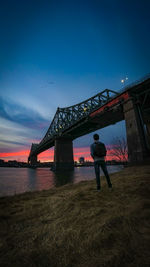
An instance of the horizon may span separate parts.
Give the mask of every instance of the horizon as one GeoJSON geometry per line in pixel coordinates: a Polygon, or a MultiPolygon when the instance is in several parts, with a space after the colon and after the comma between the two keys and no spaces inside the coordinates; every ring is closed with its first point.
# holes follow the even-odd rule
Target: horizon
{"type": "MultiPolygon", "coordinates": [[[[84,149],[82,148],[73,148],[74,160],[74,161],[78,161],[80,157],[84,157],[85,161],[89,161],[93,162],[93,160],[91,156],[90,155],[90,147],[84,147],[84,149]]],[[[26,161],[22,160],[25,159],[25,156],[28,156],[30,152],[29,150],[26,151],[16,152],[17,155],[11,155],[11,153],[8,153],[4,156],[6,157],[1,157],[2,154],[0,152],[0,159],[4,160],[7,162],[10,160],[16,160],[16,159],[16,157],[18,162],[27,162],[27,159],[26,161]],[[21,156],[21,158],[17,158],[20,154],[21,156]],[[15,158],[13,158],[14,156],[15,158]]],[[[38,156],[38,161],[40,160],[41,164],[43,162],[54,162],[54,148],[51,148],[39,154],[41,156],[38,156]]],[[[113,146],[106,146],[107,150],[106,161],[117,160],[119,159],[116,159],[115,155],[113,155],[113,146]]]]}

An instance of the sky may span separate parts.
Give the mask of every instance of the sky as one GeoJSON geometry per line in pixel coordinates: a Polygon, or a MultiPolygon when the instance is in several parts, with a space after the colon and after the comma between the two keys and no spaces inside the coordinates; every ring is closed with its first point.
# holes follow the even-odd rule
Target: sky
{"type": "MultiPolygon", "coordinates": [[[[0,16],[0,159],[9,160],[27,161],[28,156],[32,142],[38,143],[44,136],[55,114],[57,107],[65,107],[73,105],[85,100],[91,97],[107,88],[117,91],[122,89],[121,79],[128,77],[125,86],[137,80],[150,73],[150,20],[149,16],[150,2],[145,0],[139,1],[99,0],[69,0],[71,1],[63,0],[36,1],[28,0],[7,0],[1,1],[0,16]]],[[[126,136],[125,122],[123,121],[116,124],[97,131],[100,135],[101,140],[109,147],[111,148],[112,138],[126,136]]],[[[89,160],[90,158],[89,146],[92,142],[92,137],[93,133],[75,139],[73,143],[75,160],[82,156],[89,160]]],[[[40,154],[38,157],[41,161],[53,161],[53,148],[40,154]]]]}

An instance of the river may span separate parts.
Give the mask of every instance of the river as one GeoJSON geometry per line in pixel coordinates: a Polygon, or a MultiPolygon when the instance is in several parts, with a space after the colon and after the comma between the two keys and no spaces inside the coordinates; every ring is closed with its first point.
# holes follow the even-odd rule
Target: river
{"type": "MultiPolygon", "coordinates": [[[[0,167],[0,197],[13,195],[31,191],[37,191],[46,190],[56,186],[56,187],[61,186],[68,183],[77,183],[81,181],[90,180],[95,179],[94,167],[76,167],[75,166],[74,171],[68,172],[55,173],[48,168],[39,168],[35,169],[25,168],[14,168],[0,167]]],[[[109,166],[107,167],[110,174],[111,173],[117,172],[123,169],[123,166],[119,165],[109,166]]],[[[101,174],[103,175],[103,173],[101,170],[101,174]]]]}

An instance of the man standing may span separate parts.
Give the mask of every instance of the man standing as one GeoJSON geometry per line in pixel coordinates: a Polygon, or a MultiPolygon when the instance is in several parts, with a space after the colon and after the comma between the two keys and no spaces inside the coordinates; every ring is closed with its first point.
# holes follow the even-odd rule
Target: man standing
{"type": "Polygon", "coordinates": [[[90,147],[91,153],[91,155],[94,160],[94,165],[96,177],[97,186],[97,190],[99,191],[101,190],[100,175],[100,167],[101,167],[105,175],[107,182],[109,188],[112,189],[112,185],[110,179],[107,169],[105,161],[106,152],[106,148],[104,144],[101,142],[99,142],[99,135],[97,134],[93,134],[94,142],[90,147]]]}

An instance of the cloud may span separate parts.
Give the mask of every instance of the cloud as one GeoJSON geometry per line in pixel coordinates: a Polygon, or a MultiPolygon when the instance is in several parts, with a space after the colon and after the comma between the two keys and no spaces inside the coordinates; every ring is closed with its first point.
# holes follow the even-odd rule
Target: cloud
{"type": "Polygon", "coordinates": [[[50,122],[43,117],[37,112],[31,109],[25,107],[8,99],[7,100],[1,97],[0,98],[0,117],[19,124],[29,128],[35,129],[39,129],[48,128],[50,122]]]}
{"type": "Polygon", "coordinates": [[[10,101],[9,97],[7,100],[4,98],[0,97],[0,152],[6,153],[10,152],[11,154],[13,151],[18,152],[19,150],[30,149],[30,147],[33,141],[38,143],[43,137],[47,130],[50,123],[50,121],[49,121],[44,118],[37,112],[31,109],[25,107],[19,104],[12,101],[10,101]]]}

